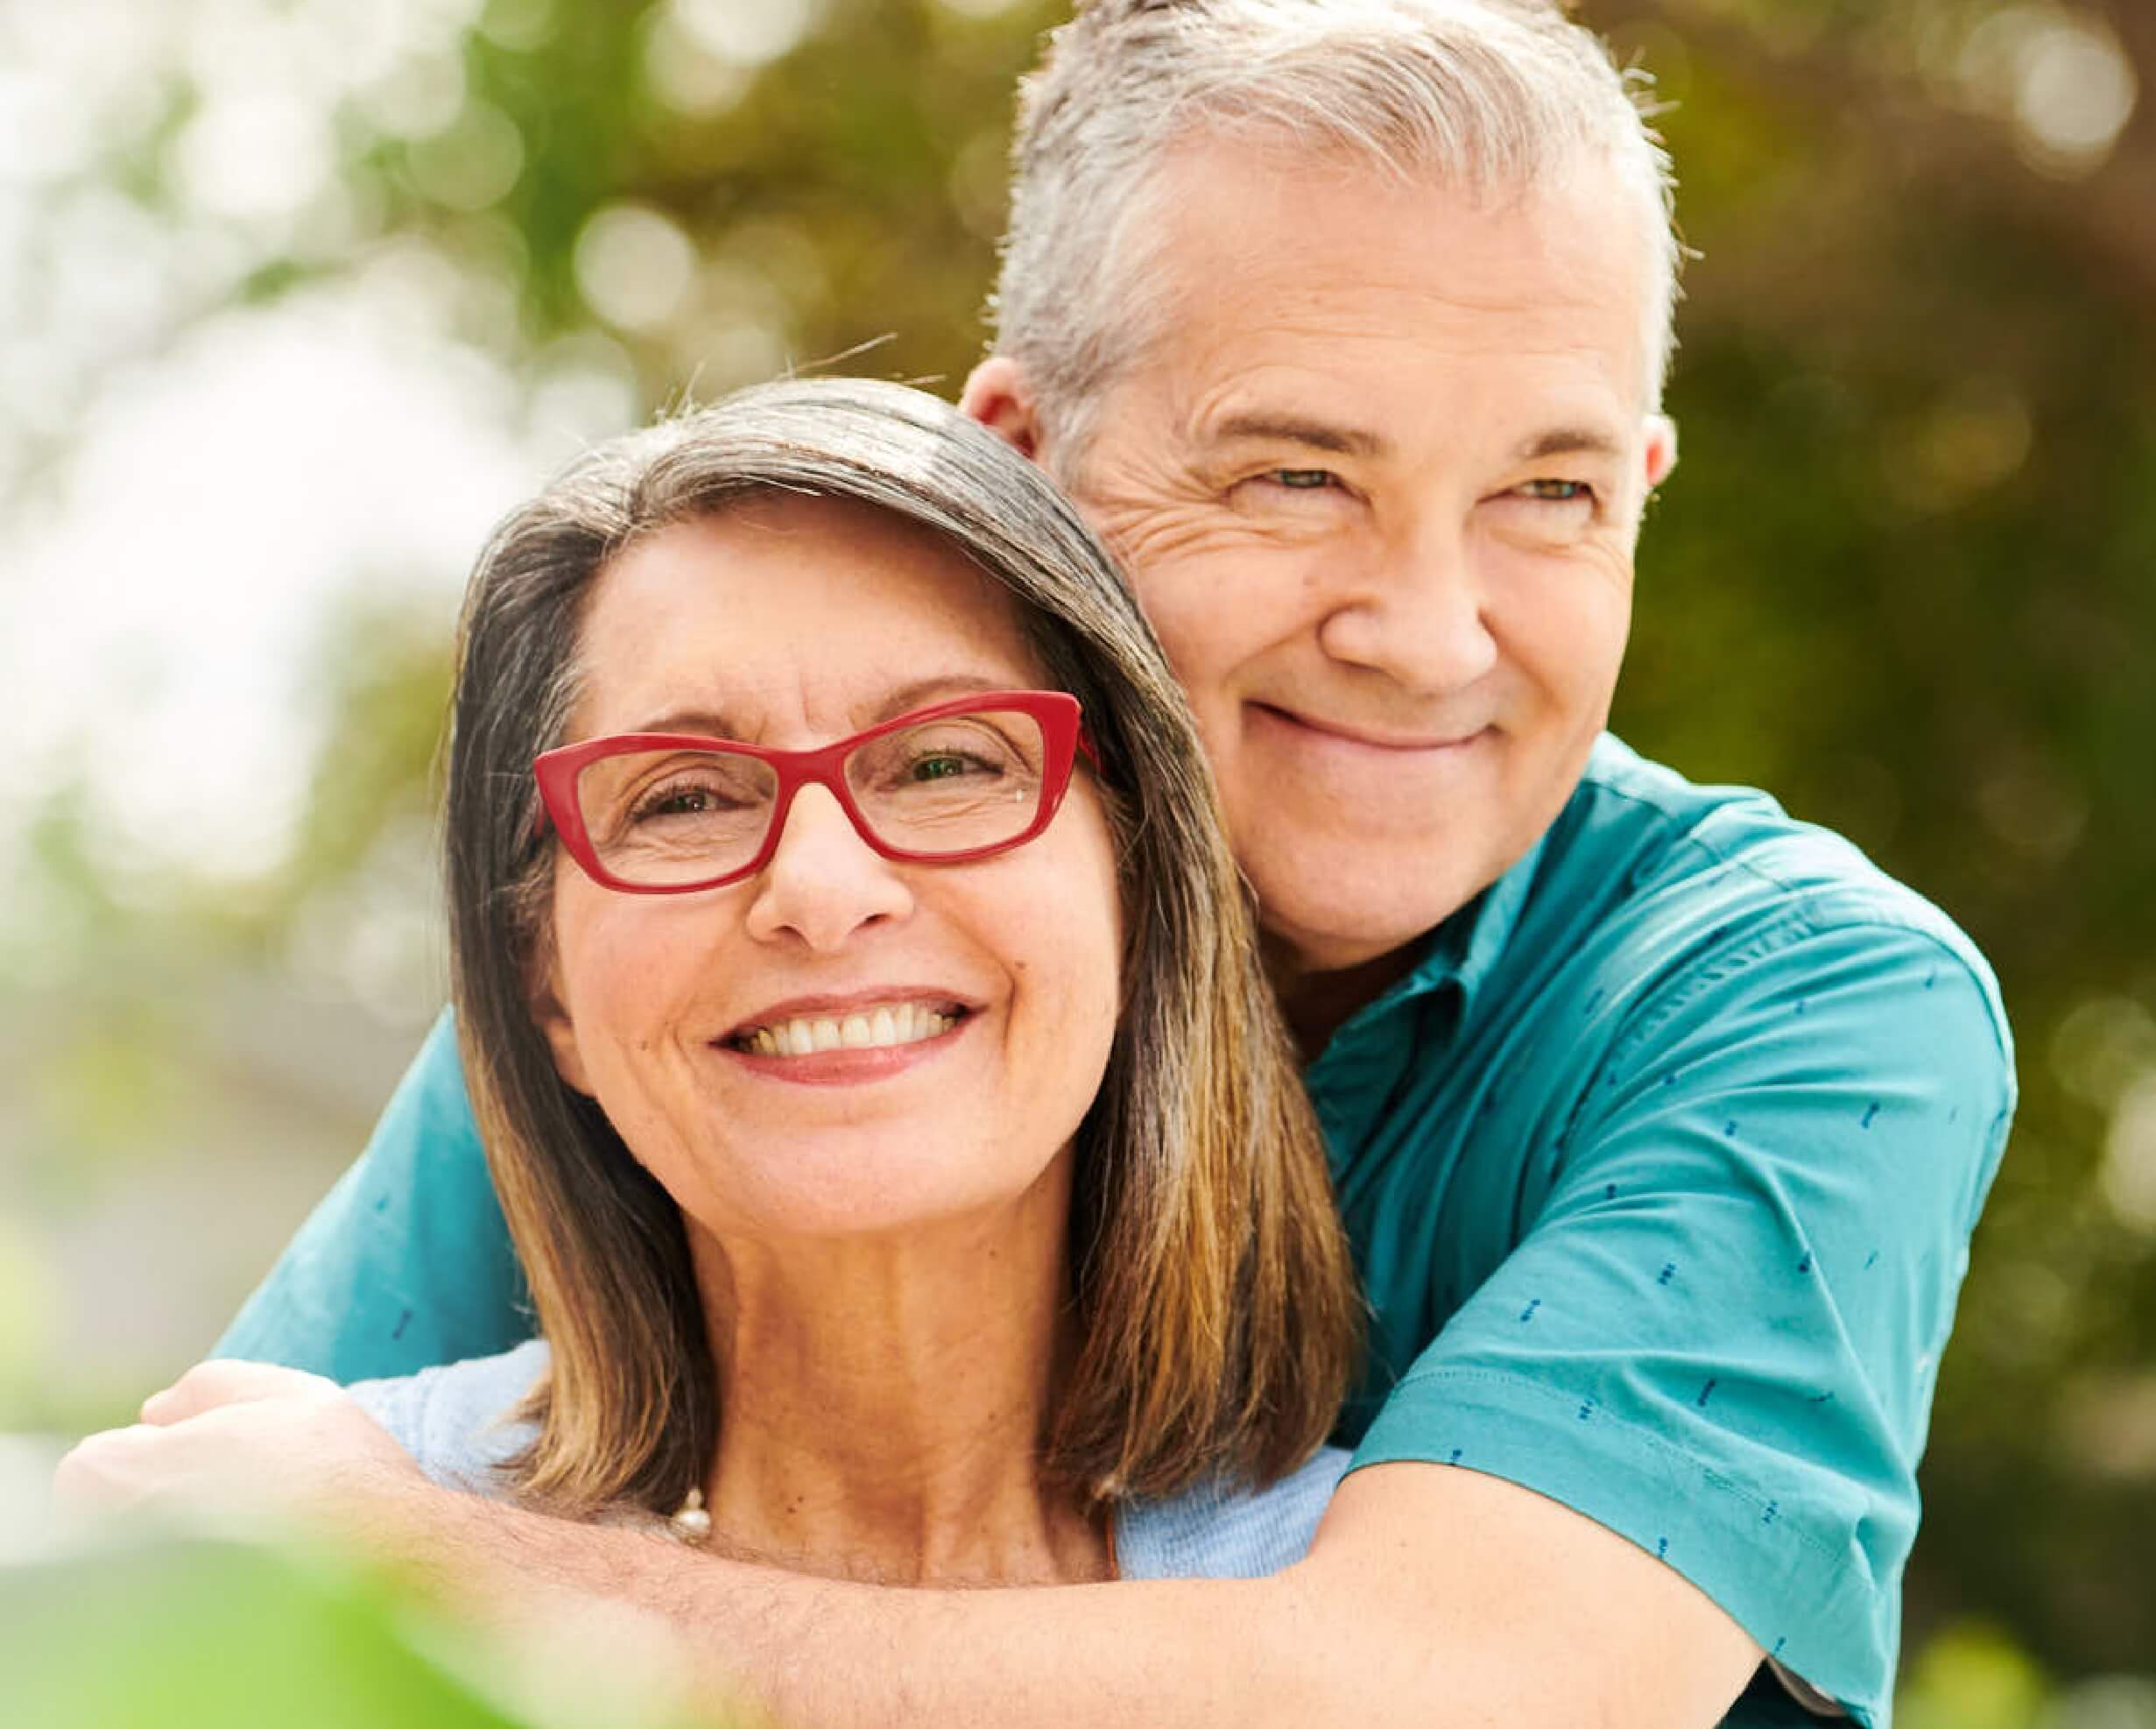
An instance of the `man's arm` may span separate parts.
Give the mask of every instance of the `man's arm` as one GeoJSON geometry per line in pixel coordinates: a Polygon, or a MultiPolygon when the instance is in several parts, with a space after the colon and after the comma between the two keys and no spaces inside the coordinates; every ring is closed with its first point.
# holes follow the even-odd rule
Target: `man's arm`
{"type": "Polygon", "coordinates": [[[378,1541],[512,1618],[561,1596],[630,1598],[673,1622],[692,1646],[716,1700],[745,1688],[800,1723],[1327,1722],[1710,1725],[1786,1631],[1789,1666],[1874,1721],[1891,1683],[1897,1579],[1914,1518],[1911,1478],[1969,1230],[1994,1166],[2012,1083],[1995,999],[1954,951],[1923,932],[1860,923],[1715,963],[1684,999],[1642,1008],[1653,1038],[1619,1050],[1531,1231],[1394,1393],[1303,1564],[1270,1582],[1129,1583],[1107,1591],[918,1592],[859,1588],[732,1566],[619,1532],[562,1525],[427,1490],[383,1498],[378,1541]]]}
{"type": "Polygon", "coordinates": [[[1479,1472],[1421,1465],[1376,1465],[1351,1475],[1335,1495],[1306,1560],[1286,1572],[1256,1580],[1150,1580],[1057,1589],[908,1590],[829,1581],[728,1562],[632,1528],[570,1523],[435,1486],[360,1405],[321,1378],[252,1363],[210,1362],[145,1403],[142,1424],[89,1438],[63,1462],[57,1487],[65,1500],[123,1512],[178,1502],[268,1504],[313,1533],[335,1533],[411,1570],[444,1603],[505,1633],[573,1639],[600,1605],[632,1606],[673,1631],[696,1706],[717,1718],[745,1701],[793,1725],[1391,1725],[1426,1728],[1709,1729],[1758,1665],[1760,1652],[1729,1619],[1672,1570],[1559,1505],[1479,1472]]]}
{"type": "MultiPolygon", "coordinates": [[[[1524,1239],[1393,1390],[1302,1564],[1271,1582],[1131,1584],[1112,1590],[927,1596],[814,1584],[678,1556],[642,1561],[602,1534],[490,1526],[483,1510],[412,1542],[446,1572],[476,1567],[504,1596],[553,1586],[631,1595],[701,1640],[707,1660],[802,1723],[1379,1722],[1704,1725],[1719,1720],[1765,1653],[1872,1723],[1886,1711],[1932,1377],[2012,1104],[2012,1068],[1995,993],[1970,953],[1942,924],[1864,907],[1844,918],[1812,914],[1728,934],[1725,949],[1639,1005],[1575,1115],[1524,1239]]],[[[1761,1702],[1758,1722],[1801,1720],[1793,1704],[1761,1702]]]]}
{"type": "Polygon", "coordinates": [[[1571,1104],[1528,1126],[1506,1191],[1470,1190],[1483,1206],[1518,1208],[1525,1231],[1394,1386],[1357,1450],[1357,1463],[1453,1461],[1547,1494],[1680,1571],[1729,1613],[1779,1666],[1868,1724],[1890,1710],[1900,1624],[1899,1582],[1917,1524],[1916,1468],[1973,1227],[2003,1147],[2014,1095],[2011,1048],[1990,977],[1958,933],[1912,897],[1831,896],[1719,926],[1687,966],[1645,973],[1571,1104]]]}
{"type": "Polygon", "coordinates": [[[1408,1729],[1706,1729],[1720,1721],[1761,1660],[1751,1638],[1679,1575],[1578,1514],[1497,1478],[1443,1467],[1387,1464],[1354,1473],[1340,1489],[1305,1562],[1262,1580],[1139,1581],[1053,1590],[909,1591],[810,1579],[715,1559],[638,1533],[560,1522],[430,1489],[403,1500],[370,1533],[486,1621],[547,1623],[593,1597],[634,1602],[674,1628],[691,1660],[701,1704],[717,1710],[746,1696],[786,1724],[837,1729],[930,1725],[944,1729],[1124,1729],[1128,1726],[1383,1725],[1408,1729]]]}
{"type": "Polygon", "coordinates": [[[211,1355],[281,1364],[346,1381],[410,1373],[430,1365],[497,1353],[532,1335],[525,1289],[493,1189],[462,1080],[453,1022],[446,1012],[438,1020],[380,1120],[364,1154],[322,1201],[220,1340],[211,1355]]]}

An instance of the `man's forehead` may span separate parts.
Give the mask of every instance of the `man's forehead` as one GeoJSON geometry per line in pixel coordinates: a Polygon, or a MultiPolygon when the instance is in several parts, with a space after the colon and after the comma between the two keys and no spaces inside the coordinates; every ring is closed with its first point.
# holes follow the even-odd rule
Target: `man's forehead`
{"type": "MultiPolygon", "coordinates": [[[[1269,370],[1333,371],[1349,380],[1363,367],[1386,372],[1401,365],[1504,375],[1512,394],[1536,395],[1565,378],[1603,374],[1627,406],[1645,407],[1646,254],[1615,171],[1589,165],[1497,197],[1460,190],[1439,180],[1407,180],[1370,164],[1352,173],[1330,159],[1300,167],[1269,152],[1254,157],[1201,141],[1185,146],[1168,166],[1175,182],[1166,201],[1153,237],[1152,259],[1167,314],[1138,366],[1216,376],[1269,370]]],[[[1262,413],[1267,403],[1206,403],[1216,420],[1262,413]]],[[[1571,411],[1560,420],[1603,419],[1571,411]]]]}

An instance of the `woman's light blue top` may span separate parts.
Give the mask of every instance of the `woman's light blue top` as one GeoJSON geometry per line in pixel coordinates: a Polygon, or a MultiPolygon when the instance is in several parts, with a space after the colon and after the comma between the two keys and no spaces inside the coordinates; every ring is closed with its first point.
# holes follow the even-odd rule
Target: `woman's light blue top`
{"type": "MultiPolygon", "coordinates": [[[[1328,1448],[1268,1489],[1251,1491],[1208,1485],[1170,1499],[1123,1502],[1115,1515],[1117,1574],[1124,1579],[1179,1577],[1253,1577],[1278,1571],[1301,1558],[1350,1456],[1342,1449],[1328,1448]]],[[[534,1437],[534,1425],[513,1414],[550,1359],[546,1342],[533,1340],[502,1354],[426,1369],[408,1377],[360,1382],[349,1391],[394,1436],[432,1480],[443,1486],[497,1500],[506,1496],[501,1467],[534,1437]]]]}

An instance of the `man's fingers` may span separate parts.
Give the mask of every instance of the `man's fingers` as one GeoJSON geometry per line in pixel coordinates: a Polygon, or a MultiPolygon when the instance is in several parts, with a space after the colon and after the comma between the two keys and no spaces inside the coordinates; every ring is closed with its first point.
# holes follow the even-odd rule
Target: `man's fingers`
{"type": "Polygon", "coordinates": [[[141,1424],[89,1436],[67,1453],[56,1469],[53,1486],[55,1505],[66,1512],[81,1514],[121,1512],[138,1503],[144,1493],[138,1468],[145,1440],[156,1432],[141,1424]]]}
{"type": "Polygon", "coordinates": [[[231,1359],[212,1359],[194,1366],[170,1387],[151,1396],[141,1407],[143,1422],[165,1427],[226,1405],[319,1391],[334,1386],[323,1378],[283,1366],[231,1359]]]}

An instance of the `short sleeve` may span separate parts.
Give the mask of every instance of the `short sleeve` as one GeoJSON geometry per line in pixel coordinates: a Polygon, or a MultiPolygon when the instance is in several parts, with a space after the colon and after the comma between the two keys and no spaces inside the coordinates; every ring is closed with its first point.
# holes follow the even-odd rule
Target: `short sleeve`
{"type": "Polygon", "coordinates": [[[518,1415],[522,1403],[549,1365],[551,1356],[544,1341],[530,1339],[509,1352],[422,1370],[412,1375],[356,1382],[347,1390],[359,1407],[387,1430],[431,1480],[444,1487],[499,1500],[509,1493],[508,1466],[536,1438],[536,1424],[518,1415]]]}
{"type": "Polygon", "coordinates": [[[1475,1467],[1557,1499],[1664,1559],[1729,1612],[1778,1663],[1869,1725],[1886,1721],[1898,1652],[1900,1577],[1918,1521],[1916,1480],[1937,1366],[1967,1264],[1967,1242],[2002,1152],[2014,1098],[2011,1044],[1990,976],[1949,926],[1785,921],[1646,992],[1572,1114],[1550,1191],[1520,1243],[1414,1363],[1368,1430],[1356,1464],[1409,1458],[1475,1467]]]}
{"type": "Polygon", "coordinates": [[[1302,1559],[1350,1456],[1342,1449],[1327,1446],[1285,1477],[1261,1490],[1210,1481],[1166,1500],[1131,1502],[1117,1513],[1116,1532],[1119,1577],[1127,1579],[1181,1577],[1258,1577],[1280,1571],[1302,1559]]]}
{"type": "Polygon", "coordinates": [[[490,1179],[463,1082],[453,1022],[445,1012],[431,1032],[382,1117],[363,1154],[321,1201],[215,1348],[215,1355],[282,1363],[346,1382],[406,1374],[427,1365],[493,1355],[532,1336],[532,1329],[523,1283],[490,1179]]]}

